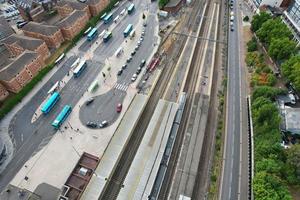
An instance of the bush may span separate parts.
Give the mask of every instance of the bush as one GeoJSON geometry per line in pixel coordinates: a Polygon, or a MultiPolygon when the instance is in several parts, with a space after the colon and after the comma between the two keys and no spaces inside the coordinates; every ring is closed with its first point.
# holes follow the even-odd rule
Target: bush
{"type": "Polygon", "coordinates": [[[253,38],[247,43],[247,51],[250,52],[257,51],[257,41],[255,37],[251,37],[253,38]]]}
{"type": "Polygon", "coordinates": [[[160,9],[164,7],[169,1],[170,0],[159,0],[159,7],[160,9]]]}
{"type": "Polygon", "coordinates": [[[249,17],[247,16],[246,15],[243,19],[243,21],[248,22],[249,21],[249,17]]]}

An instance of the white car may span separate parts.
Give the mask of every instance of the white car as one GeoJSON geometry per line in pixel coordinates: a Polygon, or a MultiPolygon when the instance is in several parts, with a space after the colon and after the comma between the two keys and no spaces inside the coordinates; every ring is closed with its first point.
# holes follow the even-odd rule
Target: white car
{"type": "Polygon", "coordinates": [[[133,74],[133,75],[131,79],[132,83],[133,82],[137,79],[137,74],[133,74]]]}
{"type": "Polygon", "coordinates": [[[103,121],[99,124],[100,129],[101,128],[103,128],[107,126],[108,124],[109,123],[105,120],[103,121]]]}

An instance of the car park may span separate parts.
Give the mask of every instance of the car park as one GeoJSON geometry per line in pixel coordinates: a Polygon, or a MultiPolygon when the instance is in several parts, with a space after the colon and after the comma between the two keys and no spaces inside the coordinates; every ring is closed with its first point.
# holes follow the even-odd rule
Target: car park
{"type": "Polygon", "coordinates": [[[122,104],[120,102],[117,106],[116,110],[119,114],[122,110],[122,104]]]}
{"type": "Polygon", "coordinates": [[[141,62],[140,67],[144,67],[146,63],[146,60],[144,58],[141,62]]]}
{"type": "Polygon", "coordinates": [[[99,124],[100,129],[101,128],[103,128],[107,126],[108,124],[109,123],[105,120],[103,121],[99,124]]]}
{"type": "Polygon", "coordinates": [[[120,76],[122,74],[123,70],[121,68],[119,71],[118,69],[117,75],[120,76]]]}
{"type": "Polygon", "coordinates": [[[90,98],[86,101],[85,105],[86,103],[86,106],[90,105],[94,100],[94,98],[90,98]]]}
{"type": "Polygon", "coordinates": [[[122,70],[126,69],[127,68],[127,64],[123,64],[125,65],[122,65],[122,70]]]}
{"type": "Polygon", "coordinates": [[[90,121],[86,123],[86,126],[92,128],[97,128],[97,123],[93,122],[90,122],[90,121]]]}

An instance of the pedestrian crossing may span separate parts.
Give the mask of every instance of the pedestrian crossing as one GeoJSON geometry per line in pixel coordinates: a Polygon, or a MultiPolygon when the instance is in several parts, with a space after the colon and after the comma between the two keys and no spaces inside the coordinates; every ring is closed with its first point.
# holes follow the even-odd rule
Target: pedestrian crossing
{"type": "Polygon", "coordinates": [[[127,90],[129,86],[127,84],[123,83],[124,84],[116,83],[113,88],[123,91],[127,91],[127,90]]]}

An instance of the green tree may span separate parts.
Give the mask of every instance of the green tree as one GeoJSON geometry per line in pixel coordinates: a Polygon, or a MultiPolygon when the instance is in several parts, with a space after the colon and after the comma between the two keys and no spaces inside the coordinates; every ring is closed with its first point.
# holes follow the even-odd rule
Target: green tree
{"type": "Polygon", "coordinates": [[[263,158],[262,160],[258,160],[256,163],[256,171],[266,171],[268,173],[272,173],[278,175],[280,175],[280,172],[283,166],[283,162],[279,160],[270,158],[263,158]]]}
{"type": "Polygon", "coordinates": [[[250,52],[257,51],[257,41],[255,37],[251,37],[253,38],[247,43],[247,51],[250,52]]]}
{"type": "Polygon", "coordinates": [[[264,97],[270,99],[270,100],[274,100],[277,95],[286,93],[286,91],[282,89],[275,88],[268,86],[258,86],[260,87],[256,87],[254,91],[252,96],[253,98],[253,102],[254,102],[256,98],[260,97],[264,97]]]}
{"type": "Polygon", "coordinates": [[[255,199],[264,200],[291,200],[292,198],[288,190],[283,184],[281,180],[276,176],[267,173],[263,171],[264,172],[259,172],[255,174],[254,179],[253,187],[254,191],[254,195],[255,199]]]}
{"type": "Polygon", "coordinates": [[[275,85],[277,80],[274,74],[273,73],[269,73],[267,76],[268,85],[270,86],[274,86],[275,85]]]}
{"type": "Polygon", "coordinates": [[[286,161],[287,165],[291,168],[294,173],[293,173],[295,180],[297,180],[299,184],[300,182],[300,144],[295,144],[297,145],[294,145],[289,149],[286,151],[287,157],[286,161]]]}
{"type": "Polygon", "coordinates": [[[253,16],[253,19],[251,23],[251,29],[254,33],[255,32],[261,27],[263,23],[272,18],[271,15],[265,12],[261,12],[260,14],[257,14],[253,16]]]}
{"type": "Polygon", "coordinates": [[[297,56],[293,56],[282,64],[281,68],[282,68],[283,75],[287,77],[287,79],[293,83],[296,88],[296,90],[300,91],[300,55],[295,55],[297,56]]]}
{"type": "Polygon", "coordinates": [[[163,8],[169,1],[170,0],[159,0],[159,8],[163,8]]]}
{"type": "Polygon", "coordinates": [[[268,52],[271,57],[279,61],[287,59],[296,52],[296,43],[288,38],[285,37],[285,38],[272,39],[271,43],[270,44],[268,52]]]}
{"type": "Polygon", "coordinates": [[[243,21],[244,21],[248,22],[249,20],[249,16],[246,15],[243,19],[243,21]]]}
{"type": "Polygon", "coordinates": [[[280,18],[275,18],[277,19],[270,19],[263,23],[260,29],[256,32],[258,37],[260,40],[262,42],[267,44],[267,46],[270,44],[272,39],[279,39],[287,37],[288,38],[292,38],[292,34],[290,30],[288,28],[282,21],[280,18]]]}

